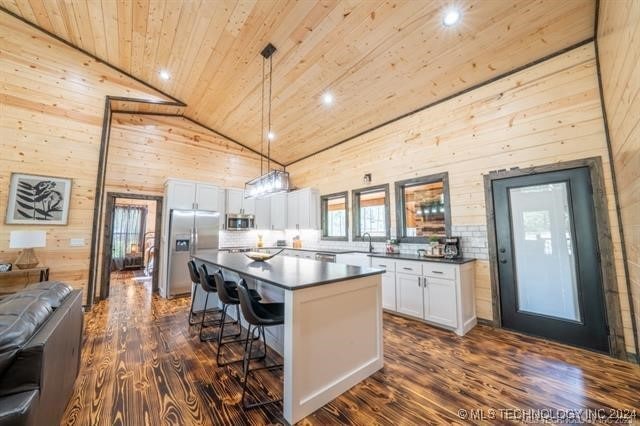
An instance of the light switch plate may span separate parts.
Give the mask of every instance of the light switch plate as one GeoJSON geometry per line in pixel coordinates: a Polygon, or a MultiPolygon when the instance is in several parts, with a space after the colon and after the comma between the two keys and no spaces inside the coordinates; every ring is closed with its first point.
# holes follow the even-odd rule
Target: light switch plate
{"type": "Polygon", "coordinates": [[[70,246],[73,247],[81,247],[85,246],[85,239],[83,238],[71,238],[70,241],[70,246]]]}

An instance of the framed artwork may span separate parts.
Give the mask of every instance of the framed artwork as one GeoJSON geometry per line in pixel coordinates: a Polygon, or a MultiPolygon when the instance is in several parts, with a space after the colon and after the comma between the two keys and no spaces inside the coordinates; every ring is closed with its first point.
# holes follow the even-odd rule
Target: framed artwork
{"type": "Polygon", "coordinates": [[[72,180],[68,178],[53,177],[24,174],[12,173],[10,184],[6,218],[6,224],[67,225],[68,219],[72,180]]]}

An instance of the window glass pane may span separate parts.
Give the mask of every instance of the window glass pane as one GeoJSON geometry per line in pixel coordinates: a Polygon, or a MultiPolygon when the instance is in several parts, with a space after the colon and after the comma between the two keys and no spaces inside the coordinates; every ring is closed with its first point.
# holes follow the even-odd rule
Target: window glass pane
{"type": "Polygon", "coordinates": [[[323,211],[322,216],[325,222],[323,225],[323,237],[340,238],[347,238],[347,218],[347,213],[346,196],[324,196],[322,204],[323,211]]]}
{"type": "Polygon", "coordinates": [[[512,227],[513,249],[515,257],[518,309],[522,311],[576,321],[580,321],[580,316],[576,270],[576,261],[572,244],[572,230],[567,185],[564,181],[559,183],[513,188],[509,192],[512,215],[512,227]]]}
{"type": "Polygon", "coordinates": [[[368,233],[373,237],[384,237],[387,235],[385,191],[377,191],[375,192],[363,193],[359,196],[360,218],[359,216],[360,230],[360,235],[368,233]]]}
{"type": "Polygon", "coordinates": [[[329,199],[327,203],[327,236],[332,237],[342,237],[346,236],[346,200],[342,197],[329,199]]]}
{"type": "Polygon", "coordinates": [[[444,190],[444,182],[441,180],[434,182],[410,185],[406,185],[403,189],[404,205],[404,212],[405,236],[410,237],[429,237],[433,236],[442,237],[446,236],[445,217],[444,190]]]}

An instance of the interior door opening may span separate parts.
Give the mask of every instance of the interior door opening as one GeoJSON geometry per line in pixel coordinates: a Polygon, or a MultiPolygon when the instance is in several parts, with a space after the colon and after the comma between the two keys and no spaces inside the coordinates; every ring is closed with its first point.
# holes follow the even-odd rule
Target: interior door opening
{"type": "Polygon", "coordinates": [[[492,187],[497,252],[501,321],[503,327],[565,343],[607,353],[610,351],[599,247],[589,167],[580,167],[571,169],[525,175],[493,180],[492,187]]]}
{"type": "Polygon", "coordinates": [[[158,290],[158,260],[161,226],[162,197],[131,194],[107,193],[105,226],[103,236],[103,246],[101,271],[100,299],[108,298],[113,286],[124,282],[133,281],[135,285],[147,286],[152,293],[158,290]]]}

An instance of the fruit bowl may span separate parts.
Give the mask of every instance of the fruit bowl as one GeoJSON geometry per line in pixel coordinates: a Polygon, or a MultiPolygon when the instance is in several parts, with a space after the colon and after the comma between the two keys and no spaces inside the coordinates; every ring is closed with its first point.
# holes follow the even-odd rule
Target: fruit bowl
{"type": "Polygon", "coordinates": [[[248,252],[244,253],[247,257],[255,261],[261,262],[266,261],[272,258],[281,253],[281,252],[285,250],[283,249],[273,254],[261,252],[248,252]]]}

